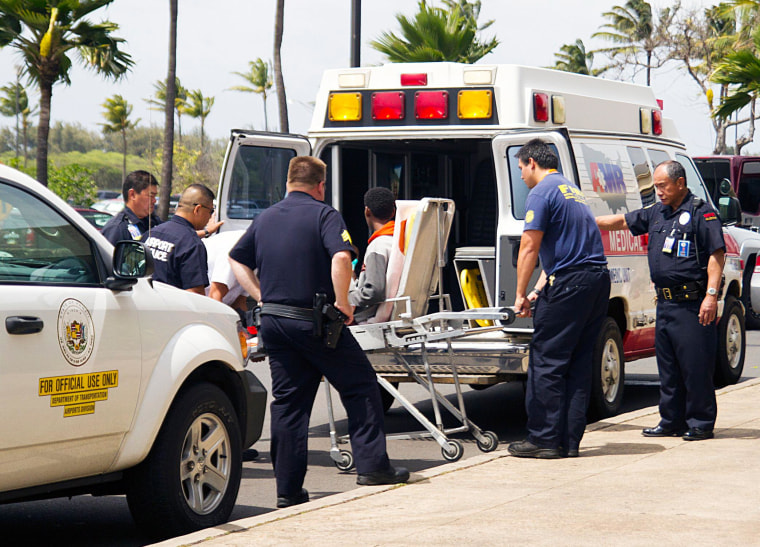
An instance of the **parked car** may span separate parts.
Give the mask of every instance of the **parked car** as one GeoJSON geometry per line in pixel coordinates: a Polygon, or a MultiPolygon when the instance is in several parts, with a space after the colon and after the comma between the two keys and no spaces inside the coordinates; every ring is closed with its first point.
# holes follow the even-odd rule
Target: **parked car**
{"type": "Polygon", "coordinates": [[[124,203],[123,198],[119,197],[120,198],[109,199],[98,201],[94,203],[91,207],[93,209],[106,212],[112,215],[119,213],[124,207],[124,203]]]}
{"type": "Polygon", "coordinates": [[[242,474],[242,452],[261,436],[267,392],[247,366],[247,336],[235,311],[219,302],[151,280],[153,258],[140,241],[122,241],[114,248],[94,227],[57,196],[31,178],[6,166],[0,166],[0,228],[4,234],[19,233],[15,243],[0,248],[0,347],[3,353],[0,387],[0,503],[87,494],[100,495],[125,494],[136,524],[158,539],[221,524],[229,518],[235,503],[242,474]]]}
{"type": "Polygon", "coordinates": [[[96,196],[98,200],[114,199],[117,198],[122,197],[122,193],[117,191],[101,190],[96,192],[96,196]]]}
{"type": "Polygon", "coordinates": [[[101,232],[103,228],[113,215],[108,212],[90,208],[74,208],[79,213],[89,222],[101,232]]]}

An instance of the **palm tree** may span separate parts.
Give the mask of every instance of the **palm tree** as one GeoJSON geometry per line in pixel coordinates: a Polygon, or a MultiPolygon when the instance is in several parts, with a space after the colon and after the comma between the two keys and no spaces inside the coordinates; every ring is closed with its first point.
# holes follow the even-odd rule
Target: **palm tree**
{"type": "MultiPolygon", "coordinates": [[[[180,143],[182,138],[181,125],[181,116],[186,110],[188,95],[187,89],[182,86],[179,78],[175,78],[175,92],[174,107],[177,118],[178,134],[178,139],[180,143]]],[[[151,105],[151,110],[164,111],[166,102],[167,90],[166,82],[159,80],[154,85],[155,93],[153,98],[145,99],[145,102],[151,105]]]]}
{"type": "Polygon", "coordinates": [[[178,0],[169,0],[170,14],[169,41],[168,68],[165,88],[164,103],[165,122],[164,133],[164,140],[162,154],[162,162],[160,196],[158,211],[159,216],[163,219],[167,218],[169,210],[169,202],[171,194],[172,184],[174,140],[174,115],[176,108],[177,89],[178,85],[176,71],[177,32],[178,10],[178,0]]]}
{"type": "Polygon", "coordinates": [[[123,155],[122,176],[123,181],[126,177],[127,141],[127,131],[136,127],[140,120],[131,121],[130,118],[133,108],[122,96],[117,94],[112,97],[107,99],[102,105],[105,109],[103,115],[107,122],[102,125],[104,133],[120,133],[122,138],[122,151],[123,155]]]}
{"type": "Polygon", "coordinates": [[[660,11],[656,23],[650,4],[644,0],[628,0],[623,6],[615,5],[611,10],[602,14],[609,22],[599,27],[607,30],[594,33],[592,37],[598,37],[612,42],[618,45],[612,47],[597,50],[608,54],[613,58],[621,59],[620,63],[621,69],[630,64],[644,67],[646,71],[646,85],[651,85],[651,70],[660,66],[665,62],[656,59],[657,50],[666,40],[668,27],[679,7],[671,9],[665,8],[660,11]],[[638,56],[643,52],[646,61],[641,62],[638,56]]]}
{"type": "Polygon", "coordinates": [[[209,115],[215,101],[215,97],[205,97],[199,89],[188,92],[189,103],[188,101],[183,108],[184,112],[189,116],[193,118],[200,119],[201,125],[201,140],[200,147],[202,152],[204,148],[205,136],[205,120],[209,115]]]}
{"type": "Polygon", "coordinates": [[[715,110],[713,116],[719,119],[727,119],[733,114],[748,106],[751,108],[748,119],[749,125],[748,135],[744,138],[737,140],[735,153],[739,154],[743,146],[753,141],[755,128],[757,98],[760,93],[760,55],[760,29],[757,29],[753,37],[754,47],[750,49],[743,49],[729,53],[717,67],[711,78],[713,82],[730,87],[726,95],[721,98],[720,104],[715,110]]]}
{"type": "MultiPolygon", "coordinates": [[[[18,82],[6,85],[0,88],[4,95],[0,97],[0,114],[5,116],[17,118],[16,127],[17,133],[18,131],[18,120],[20,117],[22,129],[22,142],[24,154],[24,167],[27,167],[28,153],[28,131],[30,123],[30,117],[35,115],[39,112],[37,105],[30,108],[28,94],[25,88],[18,82]]],[[[19,154],[18,141],[18,134],[16,135],[16,158],[19,154]]]]}
{"type": "Polygon", "coordinates": [[[276,85],[278,104],[280,127],[280,131],[285,133],[289,132],[288,112],[286,94],[282,70],[281,53],[281,49],[283,36],[284,18],[284,0],[277,0],[276,4],[275,25],[274,33],[275,37],[274,44],[273,66],[276,85]]]}
{"type": "Polygon", "coordinates": [[[236,75],[239,76],[249,83],[249,86],[242,85],[234,86],[229,89],[242,92],[261,94],[264,108],[265,130],[269,131],[267,108],[267,94],[274,84],[270,75],[271,63],[266,62],[260,58],[255,59],[257,60],[249,62],[249,72],[232,72],[236,75]]]}
{"type": "Polygon", "coordinates": [[[604,68],[600,69],[591,69],[595,53],[586,51],[585,45],[581,39],[577,39],[574,44],[566,44],[560,47],[560,52],[554,54],[555,58],[555,64],[552,68],[562,71],[580,74],[596,76],[605,70],[604,68]]]}
{"type": "Polygon", "coordinates": [[[24,62],[24,72],[31,81],[38,85],[40,94],[40,111],[37,138],[37,178],[43,185],[47,185],[48,175],[48,140],[53,86],[60,82],[70,84],[70,71],[73,64],[70,53],[76,49],[79,58],[84,64],[104,76],[117,79],[124,75],[133,64],[129,55],[119,48],[124,40],[113,36],[113,32],[118,29],[117,25],[107,21],[95,24],[86,19],[89,14],[111,3],[111,0],[0,0],[0,47],[9,46],[19,50],[24,62]]]}
{"type": "Polygon", "coordinates": [[[426,0],[419,0],[418,5],[419,11],[412,21],[402,14],[397,14],[396,18],[401,28],[399,36],[391,32],[384,32],[379,39],[373,41],[369,44],[375,49],[386,55],[391,62],[411,62],[448,61],[468,63],[474,63],[492,51],[500,43],[495,37],[488,41],[482,42],[477,38],[478,31],[489,26],[491,22],[478,29],[476,18],[479,14],[479,2],[472,4],[464,0],[447,0],[448,9],[427,6],[426,0]]]}

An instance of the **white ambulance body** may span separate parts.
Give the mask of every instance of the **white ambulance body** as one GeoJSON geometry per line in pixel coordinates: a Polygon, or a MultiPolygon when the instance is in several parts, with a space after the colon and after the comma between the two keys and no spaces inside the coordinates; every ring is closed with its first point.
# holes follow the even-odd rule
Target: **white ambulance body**
{"type": "MultiPolygon", "coordinates": [[[[670,119],[665,118],[650,88],[614,81],[525,66],[421,63],[329,70],[323,76],[308,137],[233,130],[221,177],[219,192],[220,214],[228,229],[245,228],[260,211],[284,197],[287,163],[294,155],[313,154],[328,164],[327,200],[341,212],[358,248],[365,249],[367,230],[363,214],[363,195],[369,187],[388,186],[401,199],[416,199],[427,196],[453,198],[457,205],[449,244],[444,290],[456,298],[455,309],[463,308],[459,274],[466,269],[480,273],[488,306],[512,306],[516,282],[515,270],[528,190],[521,178],[514,153],[530,139],[538,137],[553,145],[560,160],[560,171],[584,192],[595,215],[627,212],[656,201],[651,175],[656,165],[671,158],[684,164],[690,189],[699,197],[709,200],[701,180],[670,119]]],[[[616,413],[622,400],[625,361],[654,355],[655,292],[649,277],[646,239],[622,231],[602,233],[612,279],[609,318],[599,335],[595,363],[592,409],[599,417],[616,413]]],[[[531,319],[518,319],[496,344],[461,343],[454,350],[465,381],[476,386],[525,377],[527,370],[527,344],[532,328],[531,319]]],[[[716,379],[723,383],[734,383],[740,376],[744,358],[744,318],[741,303],[741,263],[730,235],[722,303],[721,340],[716,379]]],[[[376,370],[383,371],[384,363],[372,360],[376,370]]],[[[449,362],[442,351],[440,364],[449,362]]]]}

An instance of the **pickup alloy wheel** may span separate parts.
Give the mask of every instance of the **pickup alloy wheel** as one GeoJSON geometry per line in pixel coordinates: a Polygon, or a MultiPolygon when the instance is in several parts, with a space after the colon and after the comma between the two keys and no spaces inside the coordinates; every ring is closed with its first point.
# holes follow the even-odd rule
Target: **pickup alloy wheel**
{"type": "Polygon", "coordinates": [[[226,522],[233,509],[240,483],[242,468],[241,436],[236,414],[230,401],[220,389],[210,384],[199,384],[180,394],[170,410],[148,458],[129,477],[127,498],[130,510],[139,527],[154,536],[169,537],[226,522]]]}

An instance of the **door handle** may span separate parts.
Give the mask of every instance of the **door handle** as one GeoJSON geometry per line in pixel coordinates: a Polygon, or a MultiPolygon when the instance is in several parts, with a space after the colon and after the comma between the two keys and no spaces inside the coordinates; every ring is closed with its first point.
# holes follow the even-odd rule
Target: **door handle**
{"type": "Polygon", "coordinates": [[[23,316],[11,316],[6,318],[5,323],[6,329],[9,334],[29,334],[41,332],[44,325],[43,321],[39,317],[23,316]]]}

